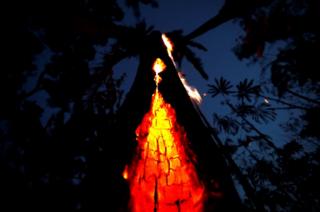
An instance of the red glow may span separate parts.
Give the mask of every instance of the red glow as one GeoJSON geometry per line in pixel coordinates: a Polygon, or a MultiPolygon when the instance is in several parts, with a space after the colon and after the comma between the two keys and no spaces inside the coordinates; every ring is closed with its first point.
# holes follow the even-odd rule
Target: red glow
{"type": "Polygon", "coordinates": [[[199,212],[203,210],[203,202],[204,190],[203,186],[199,180],[193,163],[195,160],[193,155],[187,147],[188,141],[185,132],[182,127],[177,123],[175,110],[170,104],[166,103],[157,88],[152,97],[151,107],[150,111],[146,113],[136,131],[138,146],[136,156],[130,166],[126,167],[124,175],[129,181],[131,195],[130,202],[130,211],[139,212],[199,212]]]}

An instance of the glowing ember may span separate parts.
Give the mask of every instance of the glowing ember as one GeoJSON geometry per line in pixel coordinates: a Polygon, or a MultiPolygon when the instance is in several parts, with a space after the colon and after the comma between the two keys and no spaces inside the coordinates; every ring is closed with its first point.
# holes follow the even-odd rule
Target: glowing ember
{"type": "Polygon", "coordinates": [[[128,166],[126,165],[122,175],[125,180],[129,179],[128,178],[128,166]]]}
{"type": "Polygon", "coordinates": [[[153,65],[153,70],[154,70],[156,74],[154,79],[156,83],[157,87],[160,82],[161,80],[161,76],[160,78],[159,73],[163,71],[166,67],[166,66],[160,58],[157,58],[153,65]]]}
{"type": "Polygon", "coordinates": [[[157,87],[152,97],[151,107],[150,111],[146,113],[142,121],[136,130],[137,139],[138,145],[137,154],[130,166],[126,167],[123,177],[128,178],[131,196],[130,205],[131,210],[135,212],[199,212],[203,210],[203,202],[204,190],[203,186],[199,180],[193,163],[195,159],[191,151],[187,148],[188,142],[186,134],[181,126],[177,123],[175,111],[170,104],[166,103],[157,87]]]}
{"type": "Polygon", "coordinates": [[[168,55],[170,58],[175,67],[177,68],[175,61],[172,54],[174,45],[173,44],[171,40],[164,34],[162,34],[162,40],[166,47],[168,55]]]}
{"type": "Polygon", "coordinates": [[[202,102],[202,98],[197,89],[189,85],[187,81],[181,72],[178,72],[179,77],[190,98],[198,104],[200,104],[202,102]]]}
{"type": "MultiPolygon", "coordinates": [[[[187,81],[181,73],[179,71],[179,77],[184,86],[184,87],[187,91],[188,94],[190,98],[198,104],[199,104],[202,102],[202,98],[197,89],[189,85],[187,81]]],[[[172,41],[164,34],[162,34],[162,40],[166,47],[168,55],[171,59],[172,62],[176,68],[177,68],[176,64],[172,55],[173,50],[174,46],[172,41]]]]}
{"type": "Polygon", "coordinates": [[[171,52],[173,51],[173,46],[174,46],[170,39],[164,34],[162,34],[162,39],[168,51],[171,52]]]}
{"type": "Polygon", "coordinates": [[[153,69],[155,72],[157,76],[160,72],[162,72],[166,67],[166,66],[163,61],[159,58],[157,58],[153,65],[153,69]]]}

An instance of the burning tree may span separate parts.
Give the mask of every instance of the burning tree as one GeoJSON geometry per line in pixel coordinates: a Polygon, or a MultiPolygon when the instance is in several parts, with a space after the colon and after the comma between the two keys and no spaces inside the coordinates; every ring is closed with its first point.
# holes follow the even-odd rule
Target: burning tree
{"type": "Polygon", "coordinates": [[[130,206],[133,211],[201,211],[204,191],[203,187],[199,180],[194,165],[194,158],[190,150],[188,152],[188,141],[185,133],[181,126],[177,123],[175,111],[170,104],[166,103],[162,95],[158,89],[158,84],[161,80],[159,73],[165,69],[165,65],[159,57],[155,62],[153,68],[156,74],[155,79],[156,85],[156,89],[152,96],[151,109],[143,118],[141,123],[136,130],[138,144],[138,148],[134,159],[129,168],[126,167],[124,174],[129,181],[131,193],[131,202],[130,206]]]}
{"type": "Polygon", "coordinates": [[[205,121],[195,101],[191,99],[178,75],[173,58],[168,53],[168,46],[159,32],[154,32],[146,42],[144,50],[140,57],[141,61],[135,81],[120,111],[120,124],[118,128],[122,137],[117,139],[125,145],[130,147],[124,155],[131,155],[123,165],[124,169],[123,177],[128,180],[130,189],[130,211],[209,211],[213,210],[220,211],[239,208],[240,203],[227,168],[225,159],[219,148],[219,139],[213,135],[205,121]]]}
{"type": "MultiPolygon", "coordinates": [[[[239,201],[228,172],[230,167],[238,174],[238,178],[245,191],[248,200],[257,204],[246,204],[258,211],[278,209],[285,210],[311,211],[319,209],[319,193],[316,186],[319,176],[319,129],[319,78],[314,67],[318,67],[319,31],[315,20],[319,19],[319,2],[315,0],[302,1],[298,0],[249,0],[242,2],[235,0],[227,0],[219,13],[187,36],[175,32],[167,35],[172,39],[177,35],[174,43],[178,54],[168,52],[170,43],[163,44],[160,33],[149,34],[153,30],[140,23],[135,26],[125,26],[121,21],[125,13],[116,0],[81,0],[77,1],[49,0],[44,2],[32,0],[23,2],[11,1],[5,2],[5,10],[14,12],[6,14],[5,40],[9,48],[2,48],[3,54],[9,57],[0,74],[0,90],[2,98],[0,114],[0,164],[1,170],[0,183],[2,198],[1,211],[30,209],[42,211],[55,210],[123,211],[123,207],[129,202],[130,193],[128,181],[132,190],[133,172],[141,166],[134,166],[134,161],[139,161],[148,148],[144,148],[142,144],[153,144],[144,134],[156,129],[145,117],[157,117],[151,110],[156,105],[162,105],[175,129],[168,128],[162,131],[180,135],[175,145],[165,144],[179,152],[179,163],[183,162],[186,166],[177,166],[174,170],[180,172],[180,167],[187,167],[194,175],[188,176],[196,190],[205,211],[229,211],[238,206],[239,201]],[[248,145],[258,139],[263,144],[273,145],[271,140],[243,118],[247,115],[255,115],[252,105],[240,105],[225,104],[231,108],[233,117],[216,117],[223,128],[232,132],[242,127],[255,132],[254,136],[249,136],[236,147],[232,145],[222,147],[217,136],[210,131],[195,104],[190,99],[191,88],[187,93],[179,78],[172,58],[180,60],[183,55],[193,63],[203,77],[208,78],[199,61],[188,47],[206,48],[191,40],[231,19],[238,19],[246,34],[234,50],[240,59],[251,58],[256,62],[264,58],[265,46],[277,41],[289,41],[272,62],[271,80],[277,91],[275,98],[265,98],[266,104],[276,101],[284,107],[274,109],[299,110],[304,114],[296,121],[306,125],[297,133],[302,137],[316,137],[314,154],[307,153],[295,139],[277,151],[279,168],[268,164],[254,153],[246,159],[258,161],[258,165],[249,170],[237,166],[230,156],[235,148],[244,147],[249,150],[248,145]],[[122,93],[120,86],[123,78],[115,79],[113,73],[114,65],[126,58],[140,55],[140,66],[134,85],[118,113],[122,93]],[[160,58],[168,68],[160,74],[163,80],[158,87],[158,98],[163,104],[155,104],[156,88],[152,66],[156,58],[160,58]],[[111,47],[110,51],[103,52],[102,63],[92,68],[90,64],[98,52],[96,46],[111,47]],[[47,65],[38,70],[37,57],[47,65]],[[121,177],[127,164],[127,182],[121,177]],[[268,182],[272,182],[277,189],[273,189],[268,182]],[[224,157],[230,154],[226,163],[224,157]],[[233,118],[240,120],[237,125],[233,118]],[[304,154],[300,159],[295,157],[304,154]]],[[[227,81],[220,79],[211,88],[213,97],[219,92],[233,97],[238,93],[241,98],[261,96],[251,81],[244,81],[232,89],[227,81]]],[[[155,201],[161,211],[159,191],[159,184],[151,180],[151,186],[144,186],[151,191],[153,210],[155,201]]],[[[142,4],[156,5],[156,0],[127,0],[128,5],[136,9],[142,4]]],[[[177,210],[187,203],[182,193],[172,206],[177,210]]],[[[154,152],[170,157],[159,148],[154,152]]],[[[165,173],[168,168],[164,167],[159,173],[165,173]]]]}

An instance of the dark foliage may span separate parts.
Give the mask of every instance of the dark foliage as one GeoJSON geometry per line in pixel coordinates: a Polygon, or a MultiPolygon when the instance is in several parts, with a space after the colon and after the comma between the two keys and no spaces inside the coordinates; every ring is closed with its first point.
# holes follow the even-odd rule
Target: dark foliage
{"type": "MultiPolygon", "coordinates": [[[[117,121],[116,112],[122,98],[121,84],[124,78],[113,78],[113,66],[125,58],[138,55],[141,43],[150,30],[143,22],[134,27],[130,27],[119,25],[125,14],[116,1],[81,1],[41,1],[33,0],[31,1],[12,1],[4,6],[8,12],[5,16],[10,22],[4,32],[8,49],[7,53],[2,47],[3,54],[8,56],[6,68],[0,74],[0,94],[3,99],[0,112],[0,167],[1,171],[0,184],[2,200],[0,206],[0,211],[29,210],[53,211],[68,210],[117,211],[126,209],[128,190],[121,174],[123,167],[121,159],[121,150],[115,141],[114,126],[117,121]],[[90,64],[98,54],[102,54],[102,62],[93,66],[90,64]],[[97,51],[97,46],[108,46],[108,51],[102,53],[97,51]],[[51,55],[46,61],[43,54],[51,55]],[[42,69],[39,64],[45,64],[42,69]]],[[[138,5],[148,1],[127,1],[136,11],[138,5]]]]}
{"type": "MultiPolygon", "coordinates": [[[[2,99],[0,109],[0,171],[1,211],[27,210],[56,211],[64,210],[125,211],[128,200],[128,188],[121,175],[128,151],[117,139],[116,129],[119,119],[117,111],[124,95],[120,87],[125,77],[114,78],[113,66],[126,58],[139,55],[153,29],[141,20],[136,26],[125,26],[120,23],[125,14],[116,0],[43,1],[33,0],[5,2],[2,8],[8,12],[3,14],[4,26],[2,55],[6,55],[0,77],[0,95],[2,99]],[[97,54],[102,54],[102,62],[91,66],[97,54]],[[38,61],[44,54],[50,55],[46,61],[38,61]],[[102,53],[97,49],[102,46],[108,50],[102,53]],[[39,63],[44,63],[44,68],[39,67],[39,63]]],[[[230,167],[245,190],[244,200],[248,208],[259,211],[319,211],[320,196],[316,185],[320,176],[319,161],[320,90],[319,85],[319,27],[316,23],[319,18],[319,0],[250,0],[242,2],[235,0],[226,0],[219,14],[188,35],[183,36],[181,30],[166,33],[175,43],[174,55],[179,65],[184,58],[190,61],[203,78],[208,78],[201,61],[191,48],[207,51],[205,47],[192,39],[232,19],[236,19],[245,33],[234,50],[239,59],[249,59],[254,62],[267,61],[264,71],[270,71],[270,78],[265,80],[276,89],[274,93],[266,91],[266,86],[247,79],[235,85],[223,78],[215,79],[209,86],[209,93],[214,97],[222,94],[224,106],[229,110],[227,114],[214,114],[214,132],[225,132],[226,141],[223,149],[218,149],[227,156],[230,167]],[[290,142],[281,147],[275,145],[273,140],[261,130],[263,126],[274,121],[281,110],[291,110],[298,113],[288,121],[286,128],[292,138],[290,142]],[[279,41],[285,43],[270,61],[267,57],[266,47],[279,41]]],[[[126,0],[127,4],[138,18],[141,4],[157,7],[157,0],[126,0]]]]}
{"type": "Polygon", "coordinates": [[[183,59],[185,59],[192,64],[196,71],[198,71],[201,76],[205,79],[208,79],[208,76],[203,67],[203,65],[201,59],[197,57],[195,53],[192,50],[192,48],[195,48],[199,50],[206,51],[208,50],[201,44],[192,40],[186,40],[184,36],[182,35],[182,31],[181,30],[177,30],[165,34],[172,40],[174,44],[173,55],[174,58],[177,62],[180,67],[183,59]]]}
{"type": "MultiPolygon", "coordinates": [[[[217,128],[217,132],[222,131],[231,136],[227,138],[226,147],[234,155],[242,154],[253,159],[253,163],[244,158],[238,161],[244,175],[255,189],[256,205],[262,205],[272,211],[300,211],[304,210],[313,211],[319,210],[319,193],[307,185],[316,184],[315,178],[318,174],[319,164],[319,132],[318,134],[320,104],[319,99],[319,76],[317,69],[319,69],[319,27],[315,22],[319,17],[319,1],[314,0],[302,1],[297,0],[261,1],[250,1],[241,6],[235,1],[227,1],[219,14],[190,34],[192,38],[206,31],[214,28],[219,21],[234,17],[243,28],[244,34],[240,39],[234,51],[240,60],[249,59],[253,62],[263,62],[268,65],[263,67],[264,79],[263,83],[256,84],[251,80],[245,80],[234,85],[222,78],[209,85],[209,93],[214,97],[220,94],[224,97],[223,104],[231,111],[223,116],[214,115],[214,123],[217,128]],[[285,110],[293,112],[284,128],[292,139],[281,148],[273,144],[278,141],[274,141],[262,131],[263,125],[274,121],[280,112],[285,110]],[[270,60],[266,48],[272,45],[280,46],[274,55],[270,60]],[[237,6],[248,9],[237,12],[231,9],[237,6]],[[270,71],[270,78],[266,78],[266,71],[270,71]],[[238,140],[238,144],[233,142],[229,144],[232,139],[238,140]],[[303,191],[303,185],[308,191],[303,191]],[[313,150],[308,149],[310,144],[313,150]]],[[[246,186],[245,190],[250,191],[250,186],[246,186]]]]}

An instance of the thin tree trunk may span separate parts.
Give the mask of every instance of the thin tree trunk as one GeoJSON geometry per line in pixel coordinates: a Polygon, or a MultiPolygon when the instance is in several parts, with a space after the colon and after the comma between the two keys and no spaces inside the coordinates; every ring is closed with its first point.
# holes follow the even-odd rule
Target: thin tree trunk
{"type": "Polygon", "coordinates": [[[267,99],[270,100],[277,102],[281,104],[289,106],[293,108],[304,110],[309,110],[310,108],[298,105],[295,105],[291,103],[286,102],[282,100],[276,98],[270,97],[263,95],[259,95],[259,96],[267,99]]]}
{"type": "Polygon", "coordinates": [[[289,89],[286,89],[286,91],[292,95],[302,99],[306,101],[314,103],[320,105],[320,101],[318,101],[314,99],[312,99],[308,97],[304,96],[289,89]]]}
{"type": "Polygon", "coordinates": [[[219,12],[218,15],[215,16],[207,21],[192,32],[185,36],[186,41],[187,40],[191,40],[205,33],[210,30],[215,28],[228,21],[234,18],[235,16],[219,12]]]}

